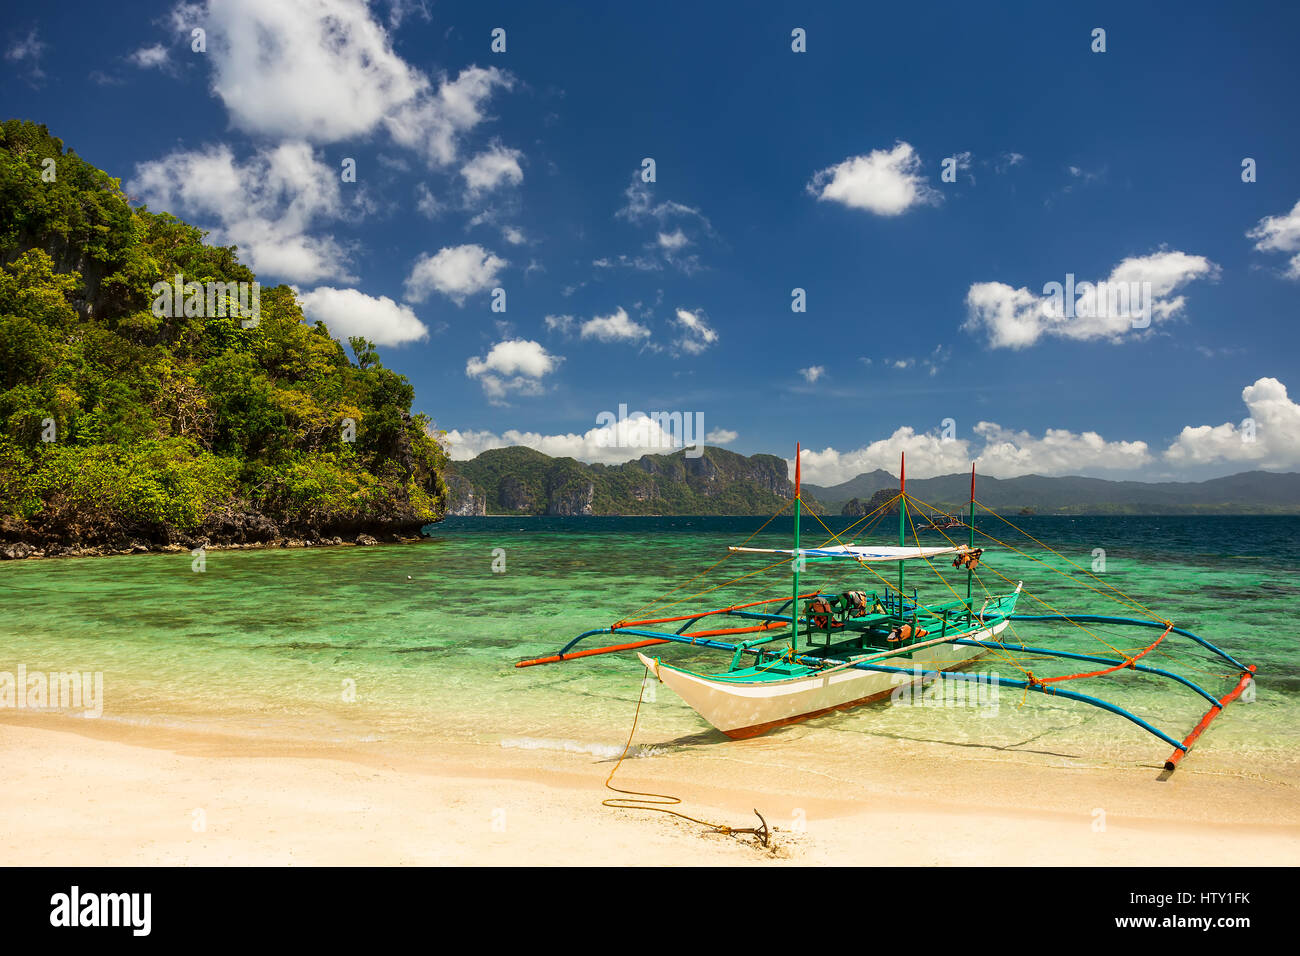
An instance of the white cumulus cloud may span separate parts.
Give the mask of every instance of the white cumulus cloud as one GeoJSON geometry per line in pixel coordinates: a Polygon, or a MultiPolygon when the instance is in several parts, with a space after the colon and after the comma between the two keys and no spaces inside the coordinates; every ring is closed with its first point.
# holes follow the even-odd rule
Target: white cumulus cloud
{"type": "Polygon", "coordinates": [[[658,244],[663,248],[667,250],[674,251],[686,246],[690,241],[681,228],[679,228],[670,233],[666,233],[662,232],[658,233],[658,244]]]}
{"type": "MultiPolygon", "coordinates": [[[[528,447],[553,457],[570,457],[584,462],[614,465],[637,459],[646,454],[668,454],[683,447],[672,422],[666,428],[661,420],[643,413],[635,412],[625,418],[606,425],[598,425],[582,433],[546,434],[511,429],[499,434],[484,430],[449,430],[444,440],[450,458],[454,460],[468,460],[489,449],[514,446],[528,447]]],[[[717,430],[708,434],[705,441],[721,445],[735,438],[737,433],[717,430]]]]}
{"type": "Polygon", "coordinates": [[[441,77],[436,83],[395,53],[388,34],[364,0],[210,0],[176,7],[172,20],[187,35],[192,27],[203,27],[207,34],[212,91],[220,98],[236,128],[257,135],[325,143],[359,139],[382,126],[398,144],[418,151],[433,165],[447,166],[457,158],[460,137],[485,119],[484,105],[496,89],[511,87],[513,78],[496,68],[469,67],[452,79],[441,77]]]}
{"type": "Polygon", "coordinates": [[[719,335],[706,321],[701,310],[692,311],[679,307],[675,312],[674,322],[682,330],[682,334],[674,343],[680,350],[689,354],[700,354],[718,341],[719,335]]]}
{"type": "Polygon", "coordinates": [[[897,475],[901,453],[906,453],[909,476],[923,478],[967,472],[973,460],[979,472],[992,477],[1005,478],[1028,474],[1067,475],[1101,471],[1131,471],[1154,461],[1145,442],[1107,441],[1094,432],[1074,433],[1064,429],[1048,429],[1041,437],[1005,428],[992,422],[979,422],[974,429],[976,440],[943,437],[937,432],[918,432],[910,427],[900,427],[893,434],[853,450],[842,452],[832,447],[819,451],[809,449],[802,452],[803,478],[817,485],[834,485],[879,468],[897,475]]]}
{"type": "Polygon", "coordinates": [[[427,338],[428,330],[411,309],[385,296],[373,297],[354,289],[337,289],[329,287],[320,287],[297,296],[308,322],[322,321],[336,339],[345,340],[351,336],[362,336],[378,345],[398,345],[427,338]]]}
{"type": "Polygon", "coordinates": [[[308,143],[288,142],[275,147],[258,150],[245,162],[238,162],[229,146],[221,144],[200,150],[174,152],[161,159],[139,164],[126,189],[157,211],[166,211],[195,222],[210,232],[209,242],[238,245],[241,259],[255,271],[304,283],[329,278],[350,281],[345,247],[331,236],[311,234],[321,222],[339,219],[347,209],[340,192],[338,171],[317,159],[308,143]]]}
{"type": "Polygon", "coordinates": [[[1272,251],[1293,254],[1285,271],[1286,276],[1293,279],[1300,279],[1300,200],[1289,213],[1279,216],[1269,216],[1264,218],[1246,234],[1248,238],[1255,239],[1255,248],[1260,251],[1272,251]]]}
{"type": "Polygon", "coordinates": [[[538,342],[522,339],[512,339],[496,342],[484,357],[471,357],[466,363],[466,376],[479,381],[490,401],[502,405],[510,394],[536,395],[542,392],[542,379],[555,370],[563,359],[550,353],[538,342]]]}
{"type": "Polygon", "coordinates": [[[900,141],[892,150],[875,150],[868,154],[851,157],[816,173],[806,189],[820,201],[831,201],[886,217],[897,216],[918,205],[933,204],[939,202],[939,193],[929,186],[921,170],[921,161],[910,144],[900,141]]]}
{"type": "Polygon", "coordinates": [[[1165,458],[1175,465],[1194,465],[1224,462],[1250,464],[1257,468],[1287,469],[1300,467],[1300,405],[1290,399],[1285,385],[1276,378],[1264,377],[1243,389],[1242,398],[1249,415],[1239,424],[1186,426],[1165,453],[1165,458]]]}
{"type": "Polygon", "coordinates": [[[992,348],[1025,348],[1046,336],[1077,340],[1121,341],[1127,335],[1178,315],[1185,309],[1186,297],[1176,292],[1195,280],[1217,278],[1220,268],[1207,258],[1178,251],[1162,250],[1148,255],[1126,258],[1112,269],[1103,286],[1093,282],[1077,282],[1073,296],[1062,278],[1044,285],[1044,293],[1035,293],[1024,287],[1016,288],[1001,282],[983,282],[970,285],[966,300],[968,312],[963,328],[974,333],[982,333],[992,348]]]}
{"type": "Polygon", "coordinates": [[[1029,432],[1012,430],[990,422],[979,422],[973,430],[984,443],[975,460],[979,470],[996,478],[1035,473],[1050,475],[1078,474],[1082,471],[1133,471],[1151,463],[1153,458],[1146,443],[1141,441],[1108,441],[1096,432],[1075,433],[1065,429],[1047,429],[1041,437],[1033,436],[1029,432]]]}
{"type": "Polygon", "coordinates": [[[461,168],[461,174],[471,194],[476,195],[481,192],[495,189],[504,184],[517,185],[523,181],[523,173],[520,163],[523,154],[518,150],[495,145],[489,149],[475,156],[461,168]]]}
{"type": "Polygon", "coordinates": [[[126,58],[129,62],[143,69],[160,68],[167,64],[169,57],[168,50],[161,44],[155,44],[139,48],[126,58]]]}
{"type": "Polygon", "coordinates": [[[384,29],[372,17],[363,0],[285,0],[270,4],[254,0],[215,0],[193,6],[192,25],[206,29],[213,90],[223,102],[236,126],[249,133],[326,142],[365,135],[396,108],[417,98],[428,82],[394,52],[384,29]]]}
{"type": "Polygon", "coordinates": [[[965,441],[943,441],[938,435],[919,433],[909,427],[900,427],[891,435],[855,449],[842,452],[832,447],[821,450],[804,449],[801,454],[803,480],[820,485],[835,485],[865,472],[882,469],[897,475],[900,453],[906,452],[909,458],[909,475],[924,477],[958,472],[969,467],[968,447],[965,441]]]}
{"type": "Polygon", "coordinates": [[[464,69],[453,81],[442,80],[435,94],[408,103],[384,119],[384,123],[395,142],[419,152],[433,166],[447,166],[457,159],[462,135],[477,126],[486,118],[485,105],[495,90],[513,88],[513,78],[494,67],[487,69],[475,66],[464,69]]]}
{"type": "Polygon", "coordinates": [[[974,461],[978,472],[998,479],[1033,474],[1046,475],[1132,476],[1161,463],[1181,469],[1218,464],[1240,465],[1258,469],[1287,470],[1300,468],[1300,404],[1291,399],[1283,382],[1267,376],[1244,388],[1241,396],[1249,416],[1240,423],[1188,426],[1159,455],[1144,441],[1110,440],[1093,431],[1079,432],[1050,428],[1038,435],[985,421],[975,424],[973,438],[944,438],[939,432],[919,432],[903,426],[889,436],[847,452],[831,448],[803,451],[803,477],[816,485],[834,485],[879,468],[897,474],[900,453],[907,453],[908,475],[922,478],[966,472],[974,461]]]}
{"type": "Polygon", "coordinates": [[[433,255],[424,254],[417,260],[405,282],[405,297],[408,302],[422,302],[435,290],[461,305],[467,296],[498,286],[500,272],[509,263],[475,243],[454,247],[445,247],[433,255]]]}
{"type": "Polygon", "coordinates": [[[608,316],[597,316],[583,323],[580,328],[580,337],[585,338],[593,338],[603,342],[635,342],[648,339],[652,333],[648,328],[630,319],[625,309],[621,307],[608,316]]]}

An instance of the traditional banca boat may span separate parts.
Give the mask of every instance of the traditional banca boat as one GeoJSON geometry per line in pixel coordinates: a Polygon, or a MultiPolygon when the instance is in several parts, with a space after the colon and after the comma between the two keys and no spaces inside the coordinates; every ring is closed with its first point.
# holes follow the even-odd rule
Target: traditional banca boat
{"type": "MultiPolygon", "coordinates": [[[[913,544],[908,545],[909,505],[928,507],[906,493],[905,460],[900,461],[900,493],[857,523],[877,521],[898,507],[898,546],[877,546],[842,540],[854,529],[836,534],[827,527],[828,540],[816,547],[801,547],[800,461],[797,447],[793,497],[794,531],[792,548],[729,547],[727,555],[776,559],[767,569],[789,567],[792,588],[786,595],[668,616],[623,620],[578,634],[555,655],[517,662],[519,668],[634,650],[650,674],[669,687],[716,729],[733,738],[747,738],[792,722],[888,697],[909,685],[968,678],[958,672],[989,653],[1011,662],[1020,678],[999,677],[998,685],[1046,694],[1094,706],[1128,720],[1175,748],[1164,767],[1172,771],[1212,720],[1251,685],[1255,671],[1205,639],[1153,614],[1142,617],[1017,613],[1024,582],[1005,579],[1002,591],[989,591],[978,574],[986,548],[976,546],[975,472],[972,466],[967,540],[922,545],[912,527],[913,544]],[[1105,676],[1125,668],[1171,680],[1202,696],[1211,706],[1189,735],[1171,736],[1130,711],[1101,698],[1060,686],[1067,681],[1105,676]],[[1219,697],[1178,673],[1139,662],[1172,635],[1195,643],[1212,659],[1229,668],[1236,687],[1219,697]],[[1052,622],[1071,625],[1096,637],[1110,653],[1088,654],[1003,640],[1003,632],[1017,622],[1052,622]],[[643,653],[648,647],[679,643],[724,652],[725,669],[701,673],[643,653]],[[905,587],[907,566],[926,564],[950,592],[950,599],[924,603],[905,587]],[[871,581],[857,589],[804,588],[814,572],[862,571],[871,581]],[[1103,627],[1158,630],[1154,643],[1125,652],[1101,631],[1103,627]],[[1027,657],[1100,666],[1084,672],[1042,676],[1020,663],[1027,657]],[[633,641],[591,649],[576,649],[586,639],[605,634],[633,637],[633,641]],[[936,563],[949,563],[965,581],[964,594],[937,570],[936,563]],[[710,626],[727,618],[738,626],[710,626]]],[[[1134,608],[1141,604],[1075,564],[1103,587],[1092,589],[1134,608]]]]}

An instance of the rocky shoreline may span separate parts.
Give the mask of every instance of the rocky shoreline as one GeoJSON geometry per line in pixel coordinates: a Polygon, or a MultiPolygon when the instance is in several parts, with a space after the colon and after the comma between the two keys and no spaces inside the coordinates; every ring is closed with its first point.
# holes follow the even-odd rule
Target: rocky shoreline
{"type": "Polygon", "coordinates": [[[216,543],[197,538],[191,546],[174,543],[164,544],[134,541],[123,547],[108,544],[100,545],[52,545],[41,547],[25,542],[0,542],[0,560],[15,560],[49,558],[122,556],[131,554],[192,552],[201,547],[206,551],[237,550],[292,549],[296,548],[373,546],[383,543],[412,543],[421,540],[421,535],[409,536],[387,534],[378,538],[368,534],[361,534],[351,541],[338,536],[327,538],[281,538],[263,542],[237,543],[216,543]]]}
{"type": "Polygon", "coordinates": [[[420,540],[422,528],[430,522],[407,515],[380,522],[350,522],[343,525],[308,528],[297,526],[282,527],[268,516],[253,512],[226,513],[212,518],[193,535],[168,527],[86,531],[75,528],[43,529],[11,518],[0,520],[0,560],[20,560],[36,558],[81,557],[158,553],[173,554],[198,550],[247,550],[289,548],[373,546],[382,543],[407,543],[420,540]]]}

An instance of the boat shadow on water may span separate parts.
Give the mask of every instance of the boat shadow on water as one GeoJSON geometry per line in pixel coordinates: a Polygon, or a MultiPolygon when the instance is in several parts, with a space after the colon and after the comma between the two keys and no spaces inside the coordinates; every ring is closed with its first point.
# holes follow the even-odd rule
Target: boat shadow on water
{"type": "MultiPolygon", "coordinates": [[[[1020,740],[1010,743],[935,737],[837,727],[829,724],[822,726],[814,726],[807,724],[792,724],[775,729],[760,737],[751,738],[751,746],[761,751],[774,751],[773,744],[798,742],[823,733],[850,734],[861,737],[959,748],[1007,752],[1075,760],[1089,759],[1086,753],[1072,753],[1049,749],[1036,749],[1030,746],[1043,738],[1068,728],[1061,726],[1054,726],[1020,740]]],[[[659,741],[643,741],[634,745],[629,753],[635,752],[641,755],[654,755],[659,752],[693,750],[721,745],[744,746],[745,742],[737,741],[717,730],[710,729],[659,741]]],[[[599,762],[616,762],[618,758],[614,757],[599,762]]]]}
{"type": "MultiPolygon", "coordinates": [[[[1030,745],[1060,728],[1053,728],[1009,744],[1001,744],[985,741],[960,740],[949,738],[937,738],[906,734],[888,733],[876,731],[870,732],[867,736],[911,743],[931,744],[949,747],[1011,752],[1068,759],[1084,759],[1084,753],[1067,753],[1054,750],[1031,748],[1030,745]]],[[[826,728],[841,732],[851,731],[826,728]]]]}

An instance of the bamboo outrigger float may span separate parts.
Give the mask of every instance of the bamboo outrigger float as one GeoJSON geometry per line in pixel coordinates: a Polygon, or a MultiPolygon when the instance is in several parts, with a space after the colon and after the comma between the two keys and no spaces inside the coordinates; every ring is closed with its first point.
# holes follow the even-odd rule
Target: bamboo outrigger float
{"type": "MultiPolygon", "coordinates": [[[[900,465],[900,493],[872,514],[880,518],[895,500],[899,511],[899,546],[879,547],[846,543],[827,529],[835,543],[813,548],[799,547],[802,510],[799,449],[795,459],[793,548],[730,547],[727,555],[769,555],[791,568],[790,595],[673,616],[625,620],[578,634],[555,655],[517,662],[519,668],[634,650],[646,668],[729,738],[748,738],[782,725],[881,699],[903,686],[943,679],[970,679],[954,672],[991,653],[1100,665],[1100,669],[1043,677],[1013,661],[1024,678],[998,677],[997,684],[1086,703],[1126,719],[1175,748],[1164,766],[1171,772],[1218,714],[1248,688],[1256,672],[1207,640],[1164,620],[1094,615],[1016,614],[1024,583],[977,600],[972,590],[985,549],[976,547],[975,471],[972,466],[968,541],[937,546],[907,545],[909,501],[922,505],[906,493],[905,460],[900,465]],[[1177,682],[1209,701],[1210,709],[1185,739],[1173,737],[1132,712],[1100,698],[1058,686],[1066,681],[1104,676],[1126,668],[1177,682]],[[1092,633],[1087,624],[1160,630],[1157,639],[1137,653],[1125,653],[1094,634],[1113,654],[1085,654],[998,639],[1015,622],[1065,622],[1092,633]],[[1172,635],[1187,638],[1231,667],[1236,687],[1220,698],[1178,673],[1139,662],[1172,635]],[[920,561],[934,569],[932,558],[951,559],[952,567],[965,570],[966,593],[964,598],[939,574],[955,600],[924,604],[905,590],[905,565],[920,561]],[[800,581],[810,565],[831,565],[852,562],[884,583],[884,587],[847,591],[801,590],[800,581]],[[721,651],[731,655],[727,670],[703,675],[647,655],[643,649],[675,643],[721,651]],[[574,649],[587,639],[606,634],[637,639],[600,648],[574,649]],[[873,566],[897,564],[896,587],[873,566]],[[741,626],[709,627],[718,618],[737,622],[741,626]]],[[[1106,584],[1130,606],[1141,606],[1106,584]]]]}

